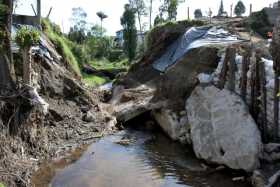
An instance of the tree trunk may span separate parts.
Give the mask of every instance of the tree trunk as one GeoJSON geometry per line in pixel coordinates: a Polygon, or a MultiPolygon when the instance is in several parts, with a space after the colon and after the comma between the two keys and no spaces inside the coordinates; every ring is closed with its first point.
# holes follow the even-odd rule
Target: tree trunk
{"type": "Polygon", "coordinates": [[[31,68],[32,68],[31,66],[32,62],[31,64],[32,59],[31,54],[31,48],[26,48],[22,50],[23,62],[23,82],[26,86],[27,85],[31,86],[32,82],[31,77],[31,68]]]}
{"type": "Polygon", "coordinates": [[[0,53],[0,83],[1,87],[0,89],[4,87],[10,89],[14,88],[14,83],[12,78],[15,74],[14,75],[14,70],[12,62],[11,42],[10,32],[11,30],[11,25],[12,7],[13,9],[12,4],[13,6],[12,0],[3,0],[3,5],[5,5],[8,9],[7,13],[3,15],[1,15],[2,18],[0,24],[0,30],[7,34],[1,40],[2,50],[0,53]]]}

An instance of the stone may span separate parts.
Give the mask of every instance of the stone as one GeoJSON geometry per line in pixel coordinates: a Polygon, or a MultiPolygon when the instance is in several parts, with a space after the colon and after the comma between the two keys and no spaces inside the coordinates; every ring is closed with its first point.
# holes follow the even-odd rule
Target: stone
{"type": "Polygon", "coordinates": [[[96,118],[95,118],[94,114],[92,114],[89,110],[83,117],[83,121],[88,122],[95,122],[96,118]]]}
{"type": "Polygon", "coordinates": [[[259,158],[262,148],[261,138],[260,133],[255,122],[251,116],[246,105],[239,96],[227,90],[220,90],[214,86],[197,86],[186,103],[186,107],[191,130],[191,138],[194,151],[197,157],[213,163],[221,164],[233,169],[241,169],[250,172],[254,171],[259,165],[259,158]]]}
{"type": "Polygon", "coordinates": [[[161,109],[159,110],[154,110],[152,113],[153,116],[157,122],[163,130],[172,140],[179,141],[182,143],[190,143],[190,137],[189,130],[190,128],[188,123],[187,116],[181,117],[180,117],[175,113],[168,109],[161,109]]]}
{"type": "Polygon", "coordinates": [[[126,89],[118,87],[116,87],[113,91],[113,97],[110,102],[113,107],[113,113],[112,111],[113,116],[117,116],[116,117],[119,122],[126,122],[146,112],[147,112],[163,107],[166,103],[165,101],[153,102],[153,99],[154,89],[151,88],[145,85],[141,85],[141,86],[134,88],[130,89],[126,89]]]}

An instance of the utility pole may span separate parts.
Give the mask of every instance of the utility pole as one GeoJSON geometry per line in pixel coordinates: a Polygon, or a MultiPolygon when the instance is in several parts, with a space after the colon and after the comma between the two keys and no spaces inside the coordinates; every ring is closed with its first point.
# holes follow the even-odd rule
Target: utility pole
{"type": "Polygon", "coordinates": [[[39,25],[40,27],[41,23],[41,0],[37,0],[37,17],[39,25]]]}
{"type": "Polygon", "coordinates": [[[230,7],[230,17],[233,17],[233,4],[231,4],[230,7]]]}
{"type": "Polygon", "coordinates": [[[253,14],[252,13],[252,4],[250,4],[250,14],[249,15],[253,14]]]}
{"type": "Polygon", "coordinates": [[[190,6],[189,8],[188,6],[187,11],[188,20],[190,20],[190,6]]]}
{"type": "Polygon", "coordinates": [[[152,14],[153,4],[153,0],[150,0],[150,10],[149,14],[150,13],[149,18],[150,26],[150,30],[152,27],[152,14]]]}

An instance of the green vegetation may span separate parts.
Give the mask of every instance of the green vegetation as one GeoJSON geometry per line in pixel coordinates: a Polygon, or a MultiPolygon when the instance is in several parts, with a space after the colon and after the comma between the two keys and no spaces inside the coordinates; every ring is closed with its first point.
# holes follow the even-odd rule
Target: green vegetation
{"type": "Polygon", "coordinates": [[[246,11],[246,8],[244,4],[241,0],[239,0],[235,7],[234,12],[237,16],[242,16],[242,13],[243,15],[246,11]]]}
{"type": "Polygon", "coordinates": [[[137,30],[135,24],[135,12],[134,8],[129,5],[131,4],[126,4],[125,6],[125,10],[122,17],[121,18],[121,23],[123,27],[124,43],[124,50],[130,62],[134,59],[136,55],[137,41],[137,30]]]}
{"type": "Polygon", "coordinates": [[[40,35],[38,31],[34,29],[29,29],[28,27],[24,26],[17,31],[16,36],[15,38],[16,42],[20,48],[24,49],[25,48],[29,48],[34,45],[36,45],[38,44],[40,39],[40,35]]]}
{"type": "Polygon", "coordinates": [[[261,35],[262,37],[267,38],[267,33],[272,31],[272,26],[269,21],[268,18],[268,17],[264,9],[260,11],[252,13],[248,20],[250,28],[255,32],[261,35]]]}
{"type": "Polygon", "coordinates": [[[129,60],[125,59],[121,61],[111,62],[106,59],[106,58],[102,58],[104,59],[94,60],[88,63],[90,64],[90,65],[96,69],[106,69],[104,70],[113,69],[128,69],[129,65],[128,61],[129,60]]]}
{"type": "Polygon", "coordinates": [[[97,77],[99,76],[84,74],[83,72],[82,77],[83,77],[82,79],[85,84],[91,87],[94,87],[99,86],[103,84],[104,84],[110,80],[105,79],[107,78],[97,77]]]}
{"type": "Polygon", "coordinates": [[[63,36],[61,32],[60,31],[59,27],[55,25],[50,23],[48,20],[44,19],[43,21],[42,19],[42,27],[44,32],[48,37],[54,44],[59,52],[67,63],[69,64],[71,68],[76,74],[80,76],[81,74],[79,65],[69,45],[68,44],[69,42],[67,38],[63,36]]]}
{"type": "Polygon", "coordinates": [[[3,185],[0,181],[0,187],[5,187],[4,184],[3,185]]]}

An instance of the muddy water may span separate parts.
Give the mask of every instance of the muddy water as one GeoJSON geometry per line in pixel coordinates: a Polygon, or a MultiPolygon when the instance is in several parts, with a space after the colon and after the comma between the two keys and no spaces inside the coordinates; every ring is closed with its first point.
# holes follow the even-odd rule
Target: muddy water
{"type": "Polygon", "coordinates": [[[91,145],[79,160],[63,169],[57,169],[54,178],[52,178],[50,186],[55,187],[170,187],[190,186],[197,187],[244,187],[249,185],[244,182],[233,182],[231,177],[237,177],[241,174],[233,175],[224,171],[219,172],[210,170],[205,171],[202,163],[195,158],[193,153],[186,147],[170,141],[166,136],[161,133],[155,133],[132,130],[125,130],[114,135],[108,136],[91,145]]]}

